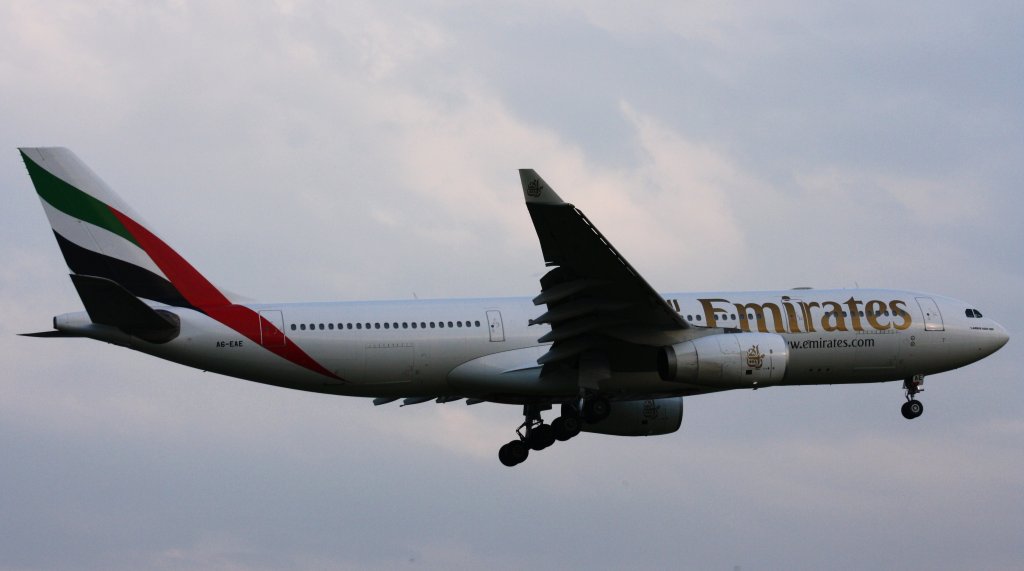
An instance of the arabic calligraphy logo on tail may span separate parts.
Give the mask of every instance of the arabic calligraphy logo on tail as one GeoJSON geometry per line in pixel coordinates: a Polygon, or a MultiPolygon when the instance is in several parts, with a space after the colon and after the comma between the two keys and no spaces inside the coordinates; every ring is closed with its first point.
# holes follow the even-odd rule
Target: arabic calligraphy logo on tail
{"type": "Polygon", "coordinates": [[[747,366],[754,369],[762,369],[764,362],[765,354],[759,351],[759,345],[754,345],[746,352],[746,358],[747,366]]]}
{"type": "Polygon", "coordinates": [[[544,187],[542,182],[538,179],[534,179],[527,185],[527,192],[528,196],[535,198],[540,196],[542,191],[544,187]]]}

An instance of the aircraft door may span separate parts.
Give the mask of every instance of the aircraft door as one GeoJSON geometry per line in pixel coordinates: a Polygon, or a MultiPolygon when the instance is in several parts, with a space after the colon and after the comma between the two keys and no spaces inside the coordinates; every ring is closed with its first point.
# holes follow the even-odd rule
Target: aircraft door
{"type": "Polygon", "coordinates": [[[282,311],[278,310],[264,310],[259,312],[259,320],[261,339],[261,344],[265,347],[281,347],[285,345],[285,340],[283,316],[282,311]]]}
{"type": "Polygon", "coordinates": [[[486,313],[490,339],[491,342],[501,342],[505,341],[505,337],[502,319],[500,311],[496,310],[488,310],[486,313]]]}
{"type": "Polygon", "coordinates": [[[944,325],[942,317],[938,307],[933,299],[925,297],[917,297],[916,300],[921,310],[924,317],[926,331],[944,331],[944,325]]]}
{"type": "Polygon", "coordinates": [[[789,296],[782,296],[781,299],[783,310],[783,317],[786,323],[786,330],[790,333],[801,333],[808,332],[806,321],[806,316],[803,310],[802,300],[799,298],[793,298],[789,296]]]}

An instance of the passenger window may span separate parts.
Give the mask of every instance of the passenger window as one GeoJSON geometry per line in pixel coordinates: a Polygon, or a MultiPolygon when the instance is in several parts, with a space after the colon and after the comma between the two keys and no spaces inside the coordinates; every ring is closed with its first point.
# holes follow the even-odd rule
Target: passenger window
{"type": "Polygon", "coordinates": [[[292,323],[290,327],[291,329],[291,330],[295,331],[297,328],[296,324],[292,323]]]}
{"type": "Polygon", "coordinates": [[[475,325],[476,327],[480,327],[481,325],[480,321],[475,321],[475,325]]]}
{"type": "Polygon", "coordinates": [[[450,320],[448,323],[447,321],[447,326],[450,328],[454,327],[453,326],[453,324],[450,320]]]}
{"type": "Polygon", "coordinates": [[[461,328],[462,326],[462,321],[457,321],[456,324],[457,322],[457,327],[461,328]]]}
{"type": "Polygon", "coordinates": [[[697,315],[696,318],[697,321],[702,321],[702,317],[701,315],[697,315]]]}
{"type": "Polygon", "coordinates": [[[693,320],[693,316],[691,315],[687,315],[686,319],[688,320],[686,321],[691,321],[693,320]]]}
{"type": "Polygon", "coordinates": [[[389,323],[385,322],[384,324],[384,328],[387,329],[389,329],[389,323]]]}
{"type": "Polygon", "coordinates": [[[305,331],[306,329],[306,324],[301,324],[301,330],[305,331]]]}
{"type": "Polygon", "coordinates": [[[379,322],[377,322],[373,324],[375,329],[380,329],[380,327],[381,327],[379,322]]]}
{"type": "Polygon", "coordinates": [[[335,329],[334,328],[334,324],[333,323],[329,323],[328,325],[328,329],[331,330],[335,329]]]}

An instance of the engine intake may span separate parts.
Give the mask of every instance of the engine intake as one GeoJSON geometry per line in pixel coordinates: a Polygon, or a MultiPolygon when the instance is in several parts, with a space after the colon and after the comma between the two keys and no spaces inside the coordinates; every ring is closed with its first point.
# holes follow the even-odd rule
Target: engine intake
{"type": "Polygon", "coordinates": [[[720,388],[753,388],[778,384],[783,379],[788,361],[788,345],[780,335],[771,333],[733,333],[709,335],[662,348],[658,354],[657,369],[662,380],[720,388]]]}

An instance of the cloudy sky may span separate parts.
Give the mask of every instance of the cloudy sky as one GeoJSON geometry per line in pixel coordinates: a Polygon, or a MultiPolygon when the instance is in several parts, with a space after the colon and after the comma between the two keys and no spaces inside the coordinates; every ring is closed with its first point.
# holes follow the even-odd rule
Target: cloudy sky
{"type": "Polygon", "coordinates": [[[1016,365],[1022,360],[1024,210],[1024,5],[1018,1],[856,2],[458,2],[49,2],[0,0],[0,217],[0,360],[0,569],[563,569],[1024,569],[1024,391],[1016,365]],[[586,435],[543,452],[511,471],[498,463],[495,452],[521,420],[516,407],[463,404],[373,407],[367,401],[300,393],[198,372],[95,342],[21,338],[14,333],[47,329],[52,315],[81,308],[15,147],[70,146],[173,245],[216,283],[252,298],[284,301],[535,295],[544,267],[521,195],[516,168],[536,168],[563,197],[579,205],[654,286],[664,291],[876,286],[932,291],[971,301],[1017,337],[987,361],[927,379],[924,417],[909,423],[899,415],[899,385],[767,389],[689,398],[681,432],[642,440],[586,435]]]}

